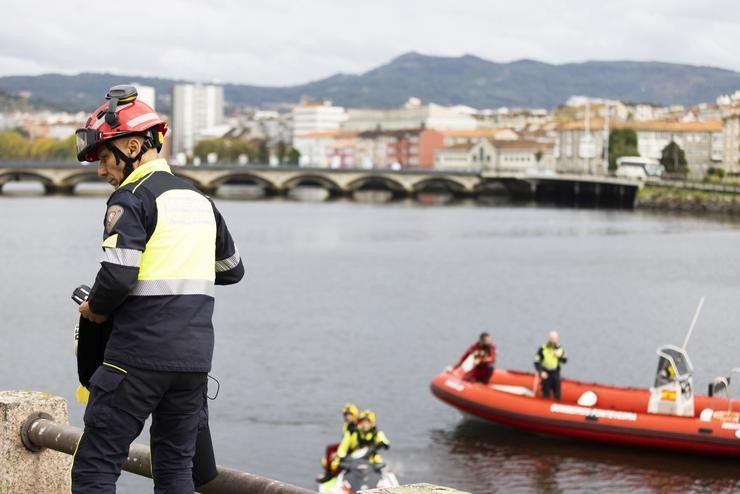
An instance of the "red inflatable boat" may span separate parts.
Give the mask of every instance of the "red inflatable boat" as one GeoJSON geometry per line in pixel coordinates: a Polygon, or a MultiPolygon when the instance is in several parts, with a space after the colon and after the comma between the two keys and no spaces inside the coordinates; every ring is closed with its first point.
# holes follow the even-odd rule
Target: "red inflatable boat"
{"type": "Polygon", "coordinates": [[[597,442],[664,449],[672,451],[740,457],[740,403],[732,403],[729,394],[729,377],[719,378],[712,383],[709,391],[715,396],[694,396],[691,379],[692,367],[684,350],[673,346],[658,348],[659,364],[654,387],[649,389],[627,388],[567,380],[562,380],[562,400],[558,402],[542,398],[534,374],[516,371],[496,370],[490,382],[486,384],[465,381],[463,369],[445,371],[434,378],[431,384],[432,393],[439,399],[466,414],[497,423],[533,432],[597,442]]]}

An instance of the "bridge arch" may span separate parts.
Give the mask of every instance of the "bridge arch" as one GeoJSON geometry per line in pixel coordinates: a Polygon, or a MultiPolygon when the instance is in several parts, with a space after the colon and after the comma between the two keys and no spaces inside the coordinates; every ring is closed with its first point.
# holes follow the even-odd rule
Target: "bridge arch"
{"type": "Polygon", "coordinates": [[[347,188],[349,192],[353,192],[361,190],[386,190],[396,195],[405,194],[407,191],[406,187],[400,182],[387,176],[378,174],[369,174],[358,178],[347,184],[347,188]]]}
{"type": "Polygon", "coordinates": [[[207,187],[212,190],[216,190],[223,185],[254,185],[260,187],[266,195],[271,195],[276,193],[278,189],[276,184],[265,178],[253,173],[243,172],[225,175],[210,182],[207,187]]]}
{"type": "Polygon", "coordinates": [[[74,190],[76,186],[82,183],[105,183],[105,180],[97,175],[96,168],[95,171],[85,170],[66,177],[63,179],[61,184],[63,188],[67,189],[74,190]]]}
{"type": "Polygon", "coordinates": [[[436,192],[446,192],[457,196],[466,195],[469,191],[465,184],[450,177],[426,177],[413,184],[413,189],[415,193],[436,192]]]}
{"type": "Polygon", "coordinates": [[[287,193],[298,187],[318,187],[324,189],[331,195],[339,195],[343,193],[342,187],[335,181],[325,176],[317,174],[301,174],[286,180],[283,184],[283,188],[287,193]]]}
{"type": "Polygon", "coordinates": [[[0,189],[1,191],[4,185],[10,182],[14,182],[29,181],[38,182],[43,186],[46,193],[53,193],[56,189],[54,182],[49,178],[41,174],[28,171],[13,170],[8,172],[0,172],[0,189]]]}

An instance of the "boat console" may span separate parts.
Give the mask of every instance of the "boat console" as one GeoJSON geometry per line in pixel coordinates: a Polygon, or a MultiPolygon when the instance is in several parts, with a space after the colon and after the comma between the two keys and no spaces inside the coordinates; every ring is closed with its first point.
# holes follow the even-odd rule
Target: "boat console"
{"type": "Polygon", "coordinates": [[[693,373],[693,367],[685,350],[672,345],[665,345],[657,349],[658,363],[654,384],[650,389],[650,396],[647,413],[694,417],[694,398],[692,377],[693,373]]]}

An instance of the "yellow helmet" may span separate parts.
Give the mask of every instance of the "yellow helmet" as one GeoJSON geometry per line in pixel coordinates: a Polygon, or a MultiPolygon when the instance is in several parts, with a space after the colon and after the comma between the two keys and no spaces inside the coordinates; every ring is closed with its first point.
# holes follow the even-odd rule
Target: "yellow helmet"
{"type": "Polygon", "coordinates": [[[370,410],[365,410],[360,413],[359,417],[359,421],[366,420],[370,422],[371,426],[375,426],[376,420],[376,416],[374,412],[370,410]]]}
{"type": "Polygon", "coordinates": [[[348,403],[343,407],[342,412],[343,415],[350,414],[356,419],[357,419],[359,412],[359,411],[358,407],[354,404],[348,403]]]}

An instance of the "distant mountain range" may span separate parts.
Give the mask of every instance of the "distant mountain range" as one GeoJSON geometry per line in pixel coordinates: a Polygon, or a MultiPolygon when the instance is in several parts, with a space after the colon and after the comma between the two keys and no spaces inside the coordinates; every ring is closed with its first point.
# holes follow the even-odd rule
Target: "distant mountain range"
{"type": "MultiPolygon", "coordinates": [[[[530,60],[521,60],[508,63],[496,63],[473,56],[447,57],[428,56],[412,52],[402,55],[383,65],[360,75],[337,74],[324,79],[296,86],[270,87],[236,84],[225,84],[225,98],[229,107],[270,107],[297,102],[303,96],[319,99],[328,99],[347,107],[397,107],[413,96],[441,104],[463,104],[478,108],[493,108],[502,106],[554,108],[573,95],[584,95],[633,102],[691,105],[702,102],[713,102],[718,95],[730,93],[740,88],[740,73],[718,68],[654,62],[613,61],[576,63],[556,65],[530,60]]],[[[171,89],[176,80],[125,75],[85,73],[72,76],[53,74],[34,76],[0,76],[0,90],[12,95],[25,91],[31,92],[30,102],[34,105],[70,111],[89,110],[100,104],[102,96],[110,86],[121,83],[136,82],[156,87],[159,108],[167,112],[171,105],[171,89]]]]}

